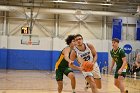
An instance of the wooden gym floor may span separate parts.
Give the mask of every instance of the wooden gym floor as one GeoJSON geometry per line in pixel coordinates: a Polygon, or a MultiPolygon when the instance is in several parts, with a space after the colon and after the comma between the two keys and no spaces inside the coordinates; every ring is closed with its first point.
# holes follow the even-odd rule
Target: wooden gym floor
{"type": "MultiPolygon", "coordinates": [[[[0,70],[0,93],[57,93],[57,83],[55,80],[55,73],[53,72],[45,71],[41,71],[35,70],[37,71],[25,70],[0,70]]],[[[113,85],[113,81],[114,79],[112,75],[102,75],[102,89],[99,90],[99,93],[120,93],[118,89],[113,85]]],[[[126,87],[129,91],[129,93],[140,93],[140,79],[131,78],[127,78],[125,79],[126,83],[126,87]]],[[[77,83],[76,89],[76,93],[91,93],[91,91],[89,88],[87,92],[84,90],[85,85],[85,81],[84,78],[80,72],[75,72],[76,79],[77,83]]],[[[64,78],[64,84],[63,93],[71,93],[71,90],[70,81],[65,75],[64,78]]]]}

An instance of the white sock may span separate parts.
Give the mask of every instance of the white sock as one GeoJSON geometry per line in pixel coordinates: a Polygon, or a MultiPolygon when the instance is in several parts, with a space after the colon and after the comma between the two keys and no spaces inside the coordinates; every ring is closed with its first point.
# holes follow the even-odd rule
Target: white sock
{"type": "Polygon", "coordinates": [[[75,89],[72,89],[72,92],[75,92],[75,89]]]}

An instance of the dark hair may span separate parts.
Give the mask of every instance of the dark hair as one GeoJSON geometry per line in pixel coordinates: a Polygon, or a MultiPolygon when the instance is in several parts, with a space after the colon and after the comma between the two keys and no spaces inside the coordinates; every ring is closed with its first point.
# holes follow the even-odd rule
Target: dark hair
{"type": "Polygon", "coordinates": [[[66,44],[69,45],[72,41],[73,39],[74,41],[74,35],[69,35],[65,40],[66,44]]]}
{"type": "Polygon", "coordinates": [[[117,38],[113,38],[112,41],[114,41],[118,43],[119,43],[119,39],[117,38]]]}
{"type": "Polygon", "coordinates": [[[78,37],[82,37],[83,38],[81,34],[76,34],[74,38],[78,37]]]}

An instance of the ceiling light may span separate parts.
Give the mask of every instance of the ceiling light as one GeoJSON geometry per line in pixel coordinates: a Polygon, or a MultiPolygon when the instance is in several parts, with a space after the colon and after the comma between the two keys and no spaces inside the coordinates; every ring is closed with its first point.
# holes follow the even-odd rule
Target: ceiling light
{"type": "Polygon", "coordinates": [[[68,1],[58,0],[56,1],[52,1],[54,2],[56,2],[63,3],[68,1]]]}
{"type": "Polygon", "coordinates": [[[110,6],[114,4],[111,3],[103,3],[105,4],[100,4],[103,5],[110,6]]]}

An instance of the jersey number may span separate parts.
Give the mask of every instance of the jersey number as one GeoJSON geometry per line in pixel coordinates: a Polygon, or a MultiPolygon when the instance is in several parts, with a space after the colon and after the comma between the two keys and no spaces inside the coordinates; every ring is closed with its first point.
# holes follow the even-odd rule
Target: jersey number
{"type": "Polygon", "coordinates": [[[90,56],[89,55],[83,58],[85,61],[89,61],[90,60],[90,56]]]}

